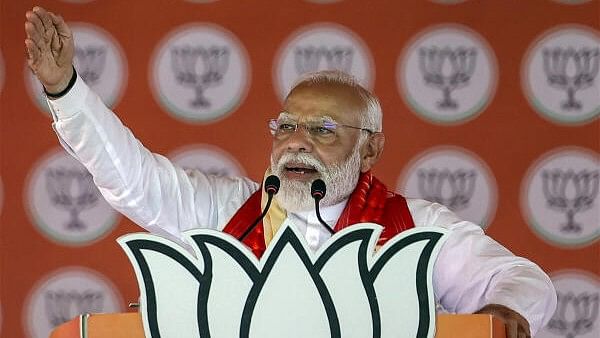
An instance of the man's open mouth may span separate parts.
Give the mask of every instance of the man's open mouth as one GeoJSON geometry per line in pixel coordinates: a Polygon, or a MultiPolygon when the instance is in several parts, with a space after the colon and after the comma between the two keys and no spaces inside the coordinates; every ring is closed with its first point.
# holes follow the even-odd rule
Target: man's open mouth
{"type": "Polygon", "coordinates": [[[284,168],[288,172],[299,174],[310,174],[317,173],[317,171],[314,167],[307,165],[303,164],[289,163],[290,164],[286,164],[284,168]]]}

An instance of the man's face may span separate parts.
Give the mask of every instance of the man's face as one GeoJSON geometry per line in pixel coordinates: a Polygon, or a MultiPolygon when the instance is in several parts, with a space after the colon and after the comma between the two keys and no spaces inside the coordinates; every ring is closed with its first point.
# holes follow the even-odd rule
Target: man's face
{"type": "Polygon", "coordinates": [[[339,202],[348,196],[353,190],[360,173],[361,150],[358,144],[361,131],[351,128],[339,127],[335,129],[335,135],[326,137],[311,134],[305,126],[317,126],[324,121],[333,122],[338,124],[360,127],[360,113],[361,101],[347,87],[322,84],[297,88],[289,95],[284,104],[284,113],[277,117],[281,120],[299,123],[298,130],[283,137],[274,136],[271,158],[272,172],[280,177],[282,184],[278,200],[284,208],[293,211],[312,209],[314,204],[310,195],[310,184],[317,178],[323,179],[327,185],[328,192],[322,204],[328,205],[339,202]]]}

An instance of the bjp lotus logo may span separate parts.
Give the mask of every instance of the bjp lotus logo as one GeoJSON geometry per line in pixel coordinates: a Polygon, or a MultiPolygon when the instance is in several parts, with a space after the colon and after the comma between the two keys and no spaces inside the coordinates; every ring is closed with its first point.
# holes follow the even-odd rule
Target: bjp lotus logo
{"type": "Polygon", "coordinates": [[[433,266],[441,245],[445,240],[445,229],[421,227],[406,231],[388,241],[381,247],[375,247],[382,227],[371,223],[358,224],[337,233],[315,253],[310,250],[303,237],[295,228],[285,223],[272,241],[261,259],[257,259],[248,248],[227,234],[206,229],[196,229],[183,234],[195,255],[167,239],[152,234],[132,234],[121,237],[118,241],[126,252],[134,268],[141,292],[140,302],[145,333],[149,337],[413,337],[433,337],[435,330],[435,306],[432,285],[433,266]]]}
{"type": "Polygon", "coordinates": [[[589,332],[593,332],[595,324],[599,311],[599,301],[600,297],[599,293],[592,293],[584,292],[577,294],[571,292],[563,293],[558,292],[558,306],[552,318],[546,328],[551,332],[563,335],[568,338],[572,338],[577,337],[589,332]]]}

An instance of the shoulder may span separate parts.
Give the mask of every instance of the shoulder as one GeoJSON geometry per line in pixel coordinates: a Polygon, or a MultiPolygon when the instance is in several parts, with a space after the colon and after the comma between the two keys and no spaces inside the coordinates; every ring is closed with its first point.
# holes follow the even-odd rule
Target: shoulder
{"type": "Polygon", "coordinates": [[[406,198],[408,207],[416,227],[425,226],[435,226],[444,228],[450,230],[472,231],[483,235],[483,229],[478,225],[472,222],[462,219],[447,207],[438,203],[432,202],[426,200],[411,198],[406,198]]]}

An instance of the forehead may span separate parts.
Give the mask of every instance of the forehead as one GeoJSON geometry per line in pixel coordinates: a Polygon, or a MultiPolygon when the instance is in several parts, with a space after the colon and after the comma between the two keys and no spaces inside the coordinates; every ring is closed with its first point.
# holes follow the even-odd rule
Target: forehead
{"type": "Polygon", "coordinates": [[[318,84],[314,85],[297,87],[289,94],[284,103],[284,110],[290,114],[300,119],[312,119],[327,116],[339,121],[346,123],[358,123],[360,119],[359,113],[363,110],[363,102],[357,93],[349,87],[341,85],[323,84],[318,84]]]}

